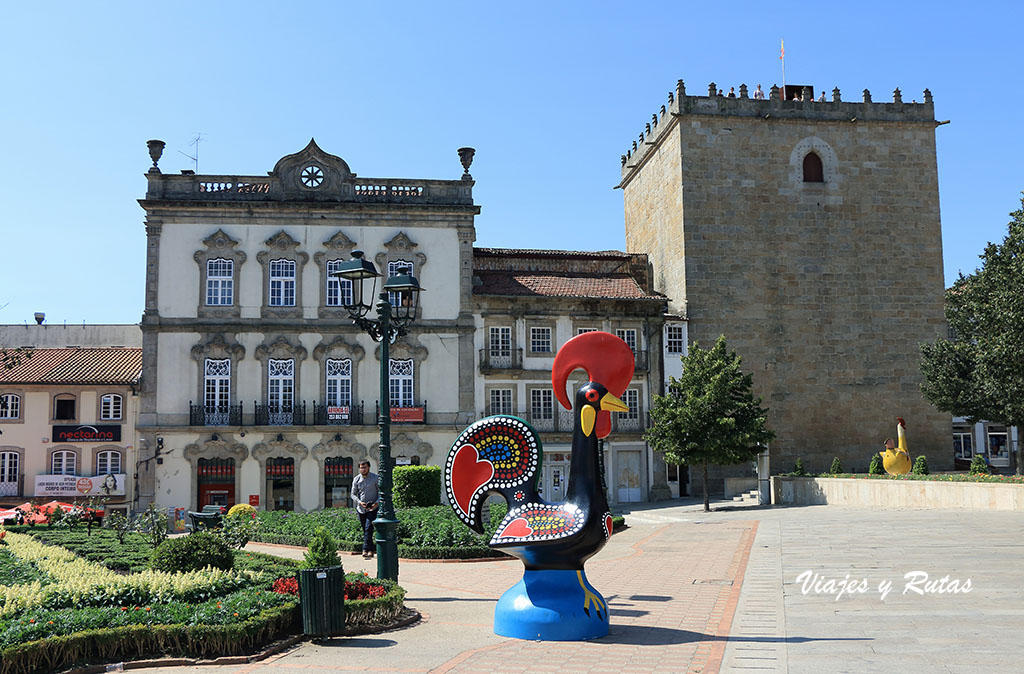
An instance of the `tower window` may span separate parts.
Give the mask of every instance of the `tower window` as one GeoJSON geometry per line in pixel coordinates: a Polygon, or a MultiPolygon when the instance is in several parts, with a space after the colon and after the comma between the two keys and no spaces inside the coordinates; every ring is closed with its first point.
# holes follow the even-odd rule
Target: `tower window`
{"type": "Polygon", "coordinates": [[[823,165],[820,157],[814,152],[810,152],[803,158],[803,182],[815,182],[820,183],[824,182],[823,169],[823,165]]]}

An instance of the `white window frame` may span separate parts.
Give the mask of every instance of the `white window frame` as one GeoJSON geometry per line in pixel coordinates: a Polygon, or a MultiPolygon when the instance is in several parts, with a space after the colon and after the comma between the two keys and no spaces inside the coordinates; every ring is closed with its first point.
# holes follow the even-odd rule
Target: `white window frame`
{"type": "Polygon", "coordinates": [[[51,457],[51,475],[77,475],[77,452],[70,450],[61,450],[53,453],[51,457]]]}
{"type": "Polygon", "coordinates": [[[330,407],[343,406],[352,406],[352,359],[326,359],[325,364],[325,394],[326,406],[330,407]]]}
{"type": "Polygon", "coordinates": [[[268,305],[278,307],[294,307],[296,303],[296,261],[288,259],[276,259],[270,261],[268,305]]]}
{"type": "Polygon", "coordinates": [[[555,415],[553,390],[546,388],[535,388],[530,390],[530,405],[531,419],[536,420],[553,421],[555,415]]]}
{"type": "Polygon", "coordinates": [[[100,418],[103,421],[120,421],[123,417],[123,397],[118,394],[106,394],[101,397],[100,418]]]}
{"type": "Polygon", "coordinates": [[[326,266],[326,272],[327,274],[326,283],[325,306],[334,307],[341,307],[351,305],[353,301],[353,290],[352,281],[348,279],[343,279],[333,274],[341,270],[342,265],[347,261],[344,260],[328,260],[326,266]]]}
{"type": "Polygon", "coordinates": [[[4,394],[0,395],[0,419],[20,419],[21,395],[10,393],[12,394],[4,394]]]}
{"type": "Polygon", "coordinates": [[[491,388],[488,394],[488,415],[496,415],[500,414],[509,415],[513,414],[513,390],[510,388],[491,388]]]}
{"type": "Polygon", "coordinates": [[[512,331],[510,326],[491,326],[489,329],[488,350],[492,356],[503,357],[510,357],[512,345],[512,331]]]}
{"type": "MultiPolygon", "coordinates": [[[[412,262],[401,260],[388,261],[387,274],[387,280],[395,276],[399,275],[400,270],[410,275],[414,276],[413,270],[414,266],[412,262]]],[[[399,293],[389,292],[389,301],[393,307],[398,307],[400,303],[399,293]]]]}
{"type": "Polygon", "coordinates": [[[415,390],[415,376],[413,359],[389,359],[389,399],[391,408],[408,407],[415,406],[414,394],[415,390]]]}
{"type": "Polygon", "coordinates": [[[1000,427],[1004,430],[994,430],[986,429],[986,451],[988,455],[990,463],[994,466],[1001,467],[1009,465],[1010,443],[1010,434],[1008,428],[1000,427]],[[1003,446],[1004,452],[997,454],[993,454],[993,438],[1000,437],[1004,438],[1003,446]]]}
{"type": "Polygon", "coordinates": [[[622,401],[628,406],[628,411],[617,413],[618,418],[626,420],[639,420],[640,416],[640,393],[638,389],[634,388],[629,388],[624,391],[622,401]]]}
{"type": "Polygon", "coordinates": [[[635,355],[638,351],[637,329],[624,328],[622,329],[616,329],[615,333],[617,337],[623,340],[630,348],[635,355]]]}
{"type": "Polygon", "coordinates": [[[268,405],[272,410],[271,414],[275,412],[291,414],[295,399],[295,359],[268,359],[268,405]]]}
{"type": "Polygon", "coordinates": [[[970,461],[974,456],[973,437],[973,433],[969,430],[954,430],[953,437],[955,458],[970,461]],[[966,453],[964,450],[964,439],[968,445],[966,453]]]}
{"type": "Polygon", "coordinates": [[[120,451],[114,450],[107,450],[96,453],[96,476],[111,474],[120,474],[122,471],[122,455],[120,451]]]}
{"type": "Polygon", "coordinates": [[[228,425],[230,416],[231,392],[231,359],[204,359],[203,400],[205,420],[207,425],[228,425]]]}
{"type": "Polygon", "coordinates": [[[551,327],[547,326],[532,326],[530,329],[530,351],[534,353],[553,353],[553,332],[551,327]]]}
{"type": "Polygon", "coordinates": [[[21,458],[19,452],[4,451],[0,453],[0,496],[16,496],[18,492],[21,458]]]}
{"type": "Polygon", "coordinates": [[[577,330],[577,336],[587,333],[593,332],[597,332],[599,328],[587,327],[578,327],[577,330]]]}
{"type": "Polygon", "coordinates": [[[207,262],[206,306],[233,306],[233,273],[234,261],[226,258],[211,258],[207,262]]]}
{"type": "Polygon", "coordinates": [[[665,347],[666,353],[683,355],[686,354],[686,336],[685,325],[678,323],[668,323],[665,327],[665,347]]]}

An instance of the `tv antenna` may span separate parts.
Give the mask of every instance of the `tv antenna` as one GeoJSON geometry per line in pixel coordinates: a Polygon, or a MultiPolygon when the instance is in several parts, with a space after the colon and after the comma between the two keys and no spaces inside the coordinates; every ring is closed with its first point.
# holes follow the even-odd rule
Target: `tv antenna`
{"type": "Polygon", "coordinates": [[[190,143],[190,147],[195,146],[194,156],[180,150],[179,152],[194,162],[195,172],[198,173],[199,148],[199,144],[202,139],[203,134],[201,132],[197,132],[194,140],[190,143]]]}

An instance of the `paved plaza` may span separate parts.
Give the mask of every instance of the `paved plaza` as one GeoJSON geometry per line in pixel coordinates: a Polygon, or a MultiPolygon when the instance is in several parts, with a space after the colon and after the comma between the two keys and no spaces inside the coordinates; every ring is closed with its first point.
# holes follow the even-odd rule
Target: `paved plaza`
{"type": "MultiPolygon", "coordinates": [[[[499,638],[490,631],[496,598],[521,577],[521,564],[515,560],[472,563],[401,562],[400,582],[408,591],[407,604],[421,612],[424,620],[410,627],[382,634],[329,640],[323,644],[304,643],[260,662],[234,666],[164,667],[157,672],[292,674],[335,671],[532,673],[537,672],[807,673],[874,672],[900,673],[1024,672],[1024,540],[1020,513],[953,510],[895,510],[826,506],[728,509],[705,514],[694,501],[677,501],[662,507],[645,506],[625,513],[629,528],[613,537],[606,548],[587,564],[588,576],[609,601],[612,626],[608,637],[585,643],[540,643],[499,638]]],[[[251,544],[251,548],[297,558],[301,549],[251,544]]],[[[359,556],[344,556],[346,570],[375,569],[359,556]]]]}

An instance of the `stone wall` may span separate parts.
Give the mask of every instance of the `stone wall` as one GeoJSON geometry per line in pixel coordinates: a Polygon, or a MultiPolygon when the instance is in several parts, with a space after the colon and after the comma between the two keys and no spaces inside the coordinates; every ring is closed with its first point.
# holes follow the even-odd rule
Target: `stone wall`
{"type": "MultiPolygon", "coordinates": [[[[939,470],[952,468],[949,416],[936,412],[919,394],[918,345],[944,334],[943,281],[934,124],[929,95],[928,104],[806,103],[684,97],[623,166],[628,249],[651,255],[656,289],[685,306],[690,340],[707,347],[722,333],[753,375],[756,391],[771,410],[769,423],[779,436],[772,446],[772,468],[785,471],[800,456],[810,472],[824,471],[837,455],[848,470],[863,470],[886,436],[895,436],[895,416],[905,417],[911,454],[927,453],[930,464],[939,470]],[[802,161],[811,150],[822,159],[825,182],[803,183],[802,161]]],[[[737,473],[728,468],[717,476],[737,473]]]]}
{"type": "Polygon", "coordinates": [[[953,508],[979,510],[995,510],[1024,511],[1024,486],[1013,484],[930,481],[835,478],[800,478],[773,476],[771,482],[773,505],[832,505],[907,508],[953,508]]]}

